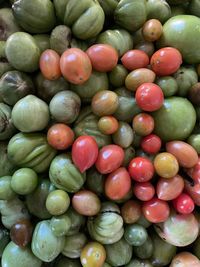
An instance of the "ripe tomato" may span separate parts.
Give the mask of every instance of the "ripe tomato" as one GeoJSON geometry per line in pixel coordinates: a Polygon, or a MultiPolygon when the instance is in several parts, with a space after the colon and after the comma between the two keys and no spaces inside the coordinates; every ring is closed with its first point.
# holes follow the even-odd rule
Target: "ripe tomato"
{"type": "Polygon", "coordinates": [[[142,201],[148,201],[152,199],[155,193],[155,189],[153,185],[149,182],[139,182],[141,183],[137,182],[139,183],[135,183],[133,187],[133,193],[135,194],[136,198],[137,198],[142,201]]]}
{"type": "Polygon", "coordinates": [[[150,134],[153,131],[154,127],[154,120],[152,116],[146,113],[140,113],[134,117],[133,120],[132,126],[136,134],[140,135],[141,136],[146,136],[150,134]]]}
{"type": "Polygon", "coordinates": [[[61,77],[60,62],[60,57],[58,53],[53,50],[49,49],[47,49],[41,54],[40,59],[39,66],[40,64],[40,69],[44,77],[49,80],[55,80],[61,77]]]}
{"type": "Polygon", "coordinates": [[[187,194],[183,193],[181,194],[177,197],[177,198],[173,200],[173,205],[174,207],[179,213],[184,214],[189,214],[193,212],[194,208],[195,207],[194,202],[190,196],[187,194]]]}
{"type": "Polygon", "coordinates": [[[88,48],[86,52],[90,59],[92,64],[93,69],[94,69],[100,72],[108,72],[112,70],[117,64],[118,60],[118,54],[115,48],[114,49],[111,45],[105,44],[95,44],[88,48]]]}
{"type": "Polygon", "coordinates": [[[196,182],[200,183],[200,157],[198,157],[198,162],[191,168],[185,169],[186,173],[196,182]]]}
{"type": "Polygon", "coordinates": [[[185,180],[184,183],[185,181],[185,190],[188,195],[192,198],[195,204],[195,205],[200,206],[200,183],[196,182],[193,183],[195,184],[188,182],[190,181],[185,180]]]}
{"type": "Polygon", "coordinates": [[[105,134],[109,134],[108,135],[112,134],[116,132],[119,126],[118,120],[113,116],[104,116],[100,118],[98,122],[98,127],[101,132],[105,134]]]}
{"type": "Polygon", "coordinates": [[[79,136],[75,141],[72,146],[72,159],[75,164],[79,169],[82,173],[88,169],[96,162],[98,155],[98,146],[95,140],[92,136],[79,136]]]}
{"type": "Polygon", "coordinates": [[[170,212],[170,210],[169,206],[167,202],[159,199],[155,197],[156,198],[151,199],[150,201],[144,202],[142,209],[144,215],[147,220],[153,223],[160,223],[166,221],[169,216],[170,212]]]}
{"type": "Polygon", "coordinates": [[[123,149],[120,146],[116,145],[106,145],[108,146],[104,146],[99,152],[99,154],[95,165],[98,171],[103,174],[107,174],[112,172],[119,168],[122,164],[124,159],[125,154],[123,149]]]}
{"type": "Polygon", "coordinates": [[[80,258],[82,266],[85,267],[102,267],[103,263],[104,264],[106,257],[106,251],[105,249],[100,243],[96,242],[90,242],[82,249],[80,258]]]}
{"type": "Polygon", "coordinates": [[[132,178],[134,180],[138,182],[146,182],[152,179],[152,178],[154,174],[154,168],[152,163],[149,159],[142,157],[136,157],[132,159],[132,160],[129,164],[128,170],[130,175],[132,178]]]}
{"type": "Polygon", "coordinates": [[[151,134],[143,138],[141,142],[141,146],[144,151],[145,152],[151,154],[157,154],[159,151],[161,147],[161,141],[160,137],[154,134],[151,134]]]}
{"type": "Polygon", "coordinates": [[[182,56],[180,52],[175,48],[171,47],[167,47],[157,50],[152,56],[150,62],[152,70],[159,76],[165,76],[170,75],[176,72],[179,68],[182,63],[182,56]]]}
{"type": "Polygon", "coordinates": [[[64,150],[71,146],[74,140],[74,133],[72,129],[68,126],[64,124],[60,123],[56,123],[58,124],[55,124],[48,129],[47,136],[47,140],[49,144],[53,147],[58,150],[64,150]]]}
{"type": "Polygon", "coordinates": [[[82,84],[88,80],[92,72],[92,65],[90,60],[88,56],[85,52],[78,48],[70,48],[65,51],[61,56],[60,62],[60,66],[62,74],[66,80],[73,84],[82,84]]]}
{"type": "Polygon", "coordinates": [[[149,58],[147,54],[143,51],[137,49],[133,49],[128,51],[123,55],[121,59],[122,63],[126,69],[131,70],[131,71],[137,69],[147,67],[147,66],[149,63],[149,58]]]}
{"type": "Polygon", "coordinates": [[[137,88],[135,96],[136,101],[138,105],[142,110],[150,112],[160,109],[163,104],[164,100],[164,95],[162,89],[157,85],[153,83],[143,83],[142,85],[137,88]]]}
{"type": "Polygon", "coordinates": [[[153,42],[159,39],[163,31],[162,25],[160,21],[156,19],[149,19],[151,20],[147,20],[143,26],[142,31],[143,36],[145,40],[149,42],[153,42]]]}
{"type": "Polygon", "coordinates": [[[125,197],[126,195],[129,191],[131,187],[131,179],[129,174],[127,170],[123,167],[120,168],[109,174],[105,181],[105,192],[106,196],[112,200],[119,200],[125,197]]]}

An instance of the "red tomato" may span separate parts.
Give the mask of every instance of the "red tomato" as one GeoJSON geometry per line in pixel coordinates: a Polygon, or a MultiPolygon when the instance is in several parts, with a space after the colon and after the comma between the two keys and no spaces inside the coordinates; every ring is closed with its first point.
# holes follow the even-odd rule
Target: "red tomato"
{"type": "Polygon", "coordinates": [[[198,157],[198,162],[191,168],[185,169],[186,173],[196,182],[200,183],[200,157],[198,157]]]}
{"type": "Polygon", "coordinates": [[[127,170],[123,167],[120,168],[109,174],[105,181],[105,192],[106,196],[112,200],[119,200],[125,197],[126,195],[129,191],[131,187],[131,179],[129,174],[127,170]]]}
{"type": "Polygon", "coordinates": [[[136,183],[135,182],[133,189],[133,193],[135,194],[136,198],[137,198],[142,201],[148,201],[152,199],[155,193],[155,190],[153,185],[149,182],[142,182],[138,183],[140,182],[136,183]]]}
{"type": "Polygon", "coordinates": [[[163,104],[164,100],[164,97],[162,89],[157,85],[153,83],[143,83],[142,85],[137,88],[135,96],[137,104],[142,110],[151,112],[160,109],[163,104]]]}
{"type": "Polygon", "coordinates": [[[99,154],[95,165],[98,171],[103,174],[107,174],[112,172],[119,168],[122,164],[124,159],[125,154],[124,151],[120,146],[116,145],[106,145],[108,146],[104,146],[99,152],[99,154]]]}
{"type": "Polygon", "coordinates": [[[195,206],[193,201],[191,197],[187,194],[184,193],[180,194],[177,198],[173,200],[173,205],[174,207],[179,213],[184,214],[189,214],[193,212],[195,206]]]}
{"type": "Polygon", "coordinates": [[[57,123],[50,127],[47,133],[47,140],[50,145],[56,149],[60,150],[64,150],[71,146],[74,140],[74,133],[72,129],[68,126],[64,124],[60,123],[57,123]]]}
{"type": "Polygon", "coordinates": [[[154,118],[150,115],[146,113],[140,113],[134,117],[133,120],[132,126],[136,134],[140,135],[141,136],[146,136],[150,134],[154,129],[154,118]]]}
{"type": "Polygon", "coordinates": [[[138,182],[146,182],[152,179],[152,178],[154,174],[154,167],[152,163],[149,159],[142,157],[135,157],[129,164],[128,170],[132,179],[138,182]]]}
{"type": "Polygon", "coordinates": [[[40,69],[44,77],[49,80],[55,80],[61,77],[60,62],[60,57],[58,53],[53,50],[49,49],[47,49],[42,54],[41,53],[39,65],[40,63],[40,69]]]}
{"type": "Polygon", "coordinates": [[[189,196],[193,199],[194,203],[198,206],[200,206],[200,183],[196,182],[194,184],[189,182],[190,181],[185,180],[185,190],[189,196]]]}
{"type": "Polygon", "coordinates": [[[79,136],[75,141],[72,146],[72,159],[75,164],[79,169],[82,173],[88,169],[96,162],[98,155],[98,146],[95,140],[92,136],[79,136]]]}
{"type": "Polygon", "coordinates": [[[147,153],[151,154],[155,154],[159,152],[161,147],[161,141],[160,137],[154,134],[151,134],[147,136],[142,139],[141,144],[142,149],[147,153]]]}
{"type": "Polygon", "coordinates": [[[114,49],[111,45],[105,44],[95,44],[88,48],[88,49],[86,52],[90,59],[92,64],[93,69],[94,69],[100,72],[106,72],[110,71],[117,65],[118,59],[118,54],[115,48],[114,49]]]}
{"type": "Polygon", "coordinates": [[[85,52],[78,48],[70,48],[65,51],[62,55],[60,61],[60,66],[62,74],[66,80],[67,79],[70,83],[75,84],[82,84],[88,80],[92,72],[92,65],[90,60],[88,56],[85,52]]]}
{"type": "Polygon", "coordinates": [[[157,50],[152,56],[150,62],[152,70],[159,76],[163,76],[170,75],[176,72],[179,68],[182,63],[182,56],[180,52],[175,48],[171,47],[167,47],[157,50]]]}
{"type": "Polygon", "coordinates": [[[168,203],[155,197],[156,198],[151,199],[150,201],[144,202],[142,209],[144,215],[147,220],[153,223],[160,223],[166,221],[168,218],[170,213],[170,209],[168,203]]]}
{"type": "Polygon", "coordinates": [[[147,66],[149,63],[149,58],[147,54],[143,51],[137,49],[133,49],[126,52],[121,59],[122,63],[126,69],[131,70],[131,71],[137,69],[147,67],[147,66]]]}

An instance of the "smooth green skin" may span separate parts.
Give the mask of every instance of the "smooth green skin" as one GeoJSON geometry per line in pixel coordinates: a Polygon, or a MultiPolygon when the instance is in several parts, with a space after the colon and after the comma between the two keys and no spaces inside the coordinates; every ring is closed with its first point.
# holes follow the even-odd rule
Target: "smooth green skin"
{"type": "Polygon", "coordinates": [[[64,25],[57,25],[52,31],[50,37],[50,45],[51,49],[55,50],[55,51],[61,55],[63,52],[69,48],[70,48],[70,45],[72,37],[71,29],[68,27],[64,25]]]}
{"type": "Polygon", "coordinates": [[[135,259],[131,260],[129,264],[125,265],[125,267],[153,267],[153,265],[147,260],[146,260],[135,259]]]}
{"type": "Polygon", "coordinates": [[[64,247],[62,251],[62,254],[67,257],[72,259],[79,258],[81,254],[81,252],[83,248],[86,244],[87,242],[87,238],[85,234],[80,232],[70,236],[65,237],[65,242],[64,247]]]}
{"type": "Polygon", "coordinates": [[[189,7],[189,11],[191,15],[196,15],[194,16],[200,17],[200,4],[199,0],[191,0],[188,9],[189,7]]]}
{"type": "Polygon", "coordinates": [[[105,175],[102,174],[97,171],[95,167],[88,169],[86,176],[86,185],[88,189],[92,191],[98,195],[102,195],[104,193],[104,189],[105,175]]]}
{"type": "Polygon", "coordinates": [[[165,77],[161,77],[157,78],[155,83],[161,88],[165,97],[169,97],[175,95],[178,90],[178,85],[177,81],[174,77],[170,76],[163,76],[165,77]]]}
{"type": "Polygon", "coordinates": [[[3,141],[0,141],[0,177],[7,176],[11,176],[14,172],[16,168],[15,164],[12,163],[8,157],[7,146],[7,142],[3,141]]]}
{"type": "Polygon", "coordinates": [[[61,252],[64,246],[65,241],[64,237],[56,237],[52,231],[50,226],[50,222],[51,221],[48,220],[44,221],[40,221],[36,226],[34,230],[32,238],[31,247],[33,253],[36,257],[45,262],[50,262],[54,260],[61,252]]]}
{"type": "Polygon", "coordinates": [[[194,67],[188,66],[190,67],[180,67],[178,71],[174,74],[174,78],[176,79],[178,86],[178,93],[176,93],[180,96],[186,97],[187,96],[189,91],[192,86],[198,82],[198,76],[196,71],[194,67]]]}
{"type": "Polygon", "coordinates": [[[200,260],[200,237],[198,237],[194,243],[193,246],[193,251],[194,255],[198,257],[200,260]]]}
{"type": "Polygon", "coordinates": [[[63,256],[63,257],[58,260],[55,264],[54,267],[67,267],[65,266],[70,267],[81,267],[81,264],[79,260],[70,259],[63,256]]]}
{"type": "Polygon", "coordinates": [[[115,8],[116,10],[117,5],[120,0],[99,0],[99,2],[104,11],[105,15],[108,17],[113,15],[115,8]]]}
{"type": "Polygon", "coordinates": [[[69,154],[61,154],[57,156],[52,160],[49,170],[49,174],[50,180],[57,188],[71,193],[79,191],[80,189],[83,185],[85,181],[86,177],[86,173],[81,173],[78,169],[73,163],[69,154]]]}
{"type": "Polygon", "coordinates": [[[141,259],[148,259],[152,256],[154,248],[152,240],[150,236],[148,236],[146,241],[145,241],[143,245],[139,246],[134,246],[133,248],[133,252],[135,256],[141,259]]]}
{"type": "Polygon", "coordinates": [[[13,70],[14,71],[9,71],[5,73],[1,76],[0,83],[0,94],[2,98],[5,103],[12,106],[22,98],[26,96],[26,95],[33,94],[35,90],[34,85],[31,79],[28,75],[24,73],[19,71],[13,70]]]}
{"type": "Polygon", "coordinates": [[[163,26],[163,33],[161,37],[158,42],[158,46],[160,47],[164,47],[169,46],[177,48],[181,53],[185,62],[191,64],[193,64],[200,63],[200,55],[198,52],[200,47],[199,45],[200,41],[200,37],[199,33],[200,29],[200,18],[190,15],[179,15],[169,19],[163,26]]]}
{"type": "Polygon", "coordinates": [[[58,122],[62,122],[67,124],[71,123],[75,121],[80,111],[81,104],[81,100],[79,96],[75,93],[71,91],[67,90],[66,91],[58,92],[51,100],[49,106],[50,112],[52,117],[58,122]]]}
{"type": "Polygon", "coordinates": [[[11,111],[12,113],[10,106],[7,105],[3,103],[0,103],[0,140],[4,140],[8,139],[12,137],[16,131],[16,128],[15,128],[11,119],[11,111]]]}
{"type": "Polygon", "coordinates": [[[128,71],[127,70],[123,65],[119,64],[109,73],[108,78],[109,76],[109,83],[115,87],[120,87],[124,86],[125,82],[125,79],[128,74],[128,71]]]}
{"type": "Polygon", "coordinates": [[[55,215],[60,215],[67,211],[68,208],[70,204],[70,200],[69,196],[66,191],[60,190],[55,190],[51,192],[50,192],[48,196],[47,195],[46,203],[46,207],[50,214],[55,215]]]}
{"type": "Polygon", "coordinates": [[[47,219],[51,217],[51,216],[47,210],[46,207],[46,199],[49,193],[56,189],[55,188],[53,184],[47,179],[39,179],[37,188],[34,191],[34,192],[26,196],[26,203],[27,207],[30,212],[30,213],[34,215],[40,219],[47,219]]]}
{"type": "MultiPolygon", "coordinates": [[[[5,41],[0,41],[0,77],[5,73],[8,71],[12,70],[13,68],[8,61],[6,57],[5,51],[6,43],[5,41]]],[[[2,102],[2,98],[0,94],[0,99],[2,102]]]]}
{"type": "Polygon", "coordinates": [[[132,144],[134,137],[134,133],[132,127],[126,122],[121,121],[120,120],[118,129],[112,136],[113,142],[118,145],[122,147],[123,148],[127,148],[132,144]]]}
{"type": "Polygon", "coordinates": [[[41,267],[42,263],[41,260],[34,256],[29,247],[23,248],[21,248],[11,241],[6,247],[3,253],[2,258],[2,267],[8,267],[6,266],[13,267],[19,266],[22,267],[41,267]]]}
{"type": "Polygon", "coordinates": [[[13,177],[9,176],[4,176],[0,178],[0,200],[9,200],[15,197],[16,195],[14,191],[12,190],[11,185],[11,178],[13,177]]]}
{"type": "Polygon", "coordinates": [[[96,41],[98,43],[108,44],[114,47],[117,51],[120,57],[129,50],[131,50],[133,47],[133,41],[132,37],[130,33],[124,29],[123,29],[117,28],[119,29],[107,30],[98,35],[98,37],[96,41]]]}
{"type": "Polygon", "coordinates": [[[65,235],[68,236],[73,235],[79,232],[80,228],[85,224],[85,217],[76,212],[72,207],[69,207],[69,208],[65,214],[67,216],[71,219],[71,223],[72,223],[70,228],[67,234],[65,235]]]}
{"type": "Polygon", "coordinates": [[[38,47],[39,47],[41,52],[46,51],[44,50],[50,49],[50,35],[46,34],[35,34],[37,35],[33,35],[33,39],[34,38],[36,42],[38,47]]]}
{"type": "Polygon", "coordinates": [[[109,90],[109,83],[107,74],[102,72],[93,71],[89,79],[82,85],[77,85],[71,84],[69,88],[77,94],[78,94],[82,101],[86,102],[90,102],[91,101],[93,96],[98,92],[104,90],[109,90]]]}
{"type": "Polygon", "coordinates": [[[127,167],[132,159],[135,157],[135,150],[133,146],[131,146],[127,147],[125,150],[124,148],[125,155],[122,165],[122,166],[127,167]]]}
{"type": "Polygon", "coordinates": [[[136,1],[138,0],[121,0],[118,4],[114,12],[114,17],[116,24],[117,24],[129,31],[133,32],[137,30],[142,27],[147,18],[146,1],[144,0],[136,1]]]}
{"type": "Polygon", "coordinates": [[[57,151],[53,149],[48,143],[46,137],[46,135],[41,133],[22,133],[20,132],[12,137],[9,142],[8,145],[8,157],[11,162],[18,166],[23,167],[27,167],[32,169],[38,173],[41,173],[47,170],[52,160],[55,156],[57,151]]]}
{"type": "Polygon", "coordinates": [[[10,235],[8,230],[4,228],[1,227],[0,230],[0,257],[2,257],[3,252],[7,244],[9,243],[10,239],[10,235]]]}
{"type": "Polygon", "coordinates": [[[193,134],[187,139],[187,143],[188,143],[196,150],[199,155],[200,153],[200,134],[193,134]]]}
{"type": "Polygon", "coordinates": [[[169,19],[171,15],[171,9],[168,3],[164,0],[147,0],[147,18],[150,19],[157,19],[162,23],[163,23],[169,19]]]}
{"type": "Polygon", "coordinates": [[[117,242],[113,244],[107,245],[105,246],[106,252],[106,260],[112,267],[122,266],[126,264],[131,260],[133,251],[132,250],[132,246],[128,244],[124,238],[122,238],[117,242]]]}
{"type": "Polygon", "coordinates": [[[20,168],[22,169],[18,169],[13,175],[11,181],[11,186],[12,190],[18,194],[22,195],[26,195],[31,193],[36,189],[38,182],[38,176],[36,172],[29,168],[20,168]]]}
{"type": "Polygon", "coordinates": [[[152,112],[153,117],[155,122],[155,126],[154,133],[158,135],[163,141],[179,140],[183,140],[188,137],[191,133],[195,125],[196,121],[196,114],[195,110],[193,106],[186,98],[178,97],[171,97],[165,99],[162,107],[158,111],[152,112]]]}
{"type": "Polygon", "coordinates": [[[45,33],[53,29],[53,28],[55,24],[56,20],[53,3],[49,0],[37,0],[31,1],[22,0],[18,1],[15,1],[13,5],[12,6],[13,13],[17,21],[23,29],[28,32],[33,33],[45,33]]]}
{"type": "Polygon", "coordinates": [[[50,224],[52,232],[53,230],[54,235],[59,236],[57,237],[61,236],[66,235],[69,230],[71,227],[72,223],[70,217],[65,214],[63,215],[57,216],[53,216],[51,219],[50,224]]]}
{"type": "Polygon", "coordinates": [[[144,244],[147,239],[148,235],[148,234],[145,228],[142,226],[138,224],[130,224],[125,227],[124,237],[129,244],[135,246],[140,246],[144,244]]]}

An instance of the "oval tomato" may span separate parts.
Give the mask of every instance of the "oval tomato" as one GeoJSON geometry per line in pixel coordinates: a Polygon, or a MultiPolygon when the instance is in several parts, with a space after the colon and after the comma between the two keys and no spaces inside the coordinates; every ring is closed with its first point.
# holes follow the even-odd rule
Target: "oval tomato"
{"type": "Polygon", "coordinates": [[[126,52],[121,59],[122,63],[126,69],[131,70],[131,71],[137,69],[147,67],[147,66],[149,63],[149,58],[147,54],[144,51],[136,49],[134,49],[126,52]]]}
{"type": "Polygon", "coordinates": [[[142,157],[135,157],[129,164],[128,170],[130,175],[131,176],[133,180],[140,182],[146,182],[152,179],[152,178],[154,174],[154,168],[152,163],[149,159],[142,157]]]}
{"type": "Polygon", "coordinates": [[[141,183],[137,182],[139,183],[135,183],[133,187],[133,193],[135,194],[136,198],[137,198],[142,201],[148,201],[152,199],[155,193],[155,189],[153,185],[149,182],[139,182],[141,183]]]}
{"type": "Polygon", "coordinates": [[[161,147],[161,141],[160,137],[154,134],[151,134],[143,138],[141,142],[141,146],[144,151],[145,152],[151,154],[157,154],[159,151],[161,147]]]}
{"type": "Polygon", "coordinates": [[[51,80],[55,80],[61,77],[60,62],[60,57],[58,53],[53,50],[49,49],[47,49],[41,54],[39,63],[41,72],[46,79],[51,80]]]}
{"type": "Polygon", "coordinates": [[[149,42],[153,42],[159,39],[163,31],[163,29],[162,25],[160,21],[156,19],[149,19],[151,20],[147,20],[143,26],[142,31],[143,36],[145,40],[149,42]]]}

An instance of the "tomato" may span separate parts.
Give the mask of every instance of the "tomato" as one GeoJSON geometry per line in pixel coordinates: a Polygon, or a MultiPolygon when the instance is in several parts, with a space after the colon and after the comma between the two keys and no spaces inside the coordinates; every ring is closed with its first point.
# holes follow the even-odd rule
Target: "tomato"
{"type": "Polygon", "coordinates": [[[85,52],[78,48],[70,48],[65,51],[61,56],[60,62],[60,66],[62,74],[66,80],[73,84],[82,84],[86,82],[89,78],[92,72],[92,65],[90,60],[88,56],[85,52]]]}
{"type": "Polygon", "coordinates": [[[98,122],[98,127],[101,132],[105,134],[109,134],[108,135],[115,133],[118,130],[119,124],[118,120],[113,116],[104,116],[100,118],[98,122]]]}
{"type": "Polygon", "coordinates": [[[200,183],[197,182],[191,183],[189,181],[185,180],[185,190],[188,195],[193,199],[194,203],[198,206],[200,206],[200,183]]]}
{"type": "Polygon", "coordinates": [[[58,150],[64,150],[71,146],[74,140],[74,133],[72,129],[68,126],[64,124],[60,123],[56,123],[58,124],[55,124],[48,129],[47,136],[47,140],[49,144],[53,147],[58,150]]]}
{"type": "Polygon", "coordinates": [[[57,189],[58,190],[51,191],[48,195],[46,199],[46,208],[51,215],[59,215],[64,214],[67,210],[70,204],[70,199],[68,193],[63,190],[57,189]]]}
{"type": "Polygon", "coordinates": [[[61,77],[60,62],[60,57],[58,53],[53,50],[49,49],[47,49],[41,54],[39,63],[41,72],[46,79],[51,80],[55,80],[61,77]]]}
{"type": "Polygon", "coordinates": [[[200,267],[200,262],[198,258],[196,256],[189,252],[183,251],[185,252],[180,252],[174,256],[174,257],[169,267],[200,267]]]}
{"type": "Polygon", "coordinates": [[[153,83],[143,83],[142,85],[137,88],[135,96],[136,102],[141,109],[145,111],[151,112],[160,109],[163,104],[164,100],[164,95],[162,89],[157,85],[153,83]]]}
{"type": "Polygon", "coordinates": [[[137,49],[133,49],[128,51],[122,56],[121,61],[125,68],[132,71],[133,70],[146,67],[149,63],[149,58],[147,54],[143,51],[137,49]]]}
{"type": "Polygon", "coordinates": [[[118,54],[115,48],[110,45],[106,44],[95,44],[88,48],[86,52],[90,59],[92,64],[93,69],[100,72],[108,72],[112,70],[117,64],[118,60],[118,54]]]}
{"type": "Polygon", "coordinates": [[[142,157],[136,157],[129,163],[128,170],[132,179],[138,182],[146,182],[152,179],[152,178],[154,174],[154,168],[152,163],[149,159],[142,157]]]}
{"type": "Polygon", "coordinates": [[[96,242],[90,242],[82,249],[80,258],[82,266],[85,267],[102,267],[103,263],[104,264],[106,257],[106,251],[105,249],[100,243],[96,242]]]}
{"type": "Polygon", "coordinates": [[[82,173],[91,167],[96,162],[98,155],[98,146],[95,139],[91,136],[83,136],[85,135],[78,137],[75,141],[72,146],[72,159],[74,163],[79,169],[82,173]]]}
{"type": "Polygon", "coordinates": [[[160,223],[166,221],[169,216],[170,212],[170,210],[169,206],[167,202],[159,199],[155,197],[156,198],[151,199],[150,201],[144,202],[142,209],[144,215],[147,220],[153,223],[160,223]]]}
{"type": "Polygon", "coordinates": [[[179,68],[182,63],[182,56],[180,52],[175,48],[171,47],[167,47],[157,50],[152,56],[150,62],[152,70],[159,76],[165,76],[170,75],[176,72],[179,68]]]}
{"type": "Polygon", "coordinates": [[[143,36],[146,41],[153,42],[159,39],[162,34],[163,30],[162,25],[160,21],[156,19],[149,19],[151,20],[147,20],[143,26],[142,31],[143,36]]]}
{"type": "Polygon", "coordinates": [[[132,126],[136,134],[137,134],[141,136],[146,136],[150,134],[154,129],[154,120],[152,116],[146,113],[140,113],[133,118],[132,126]]]}
{"type": "Polygon", "coordinates": [[[130,191],[131,185],[131,179],[129,174],[127,170],[123,167],[120,168],[109,174],[105,181],[105,192],[106,196],[112,200],[119,200],[125,197],[128,192],[130,191]]]}
{"type": "Polygon", "coordinates": [[[139,183],[135,183],[133,187],[133,193],[135,194],[136,198],[137,198],[142,201],[148,201],[152,199],[155,193],[155,189],[153,185],[149,182],[139,182],[141,183],[137,182],[139,183]]]}
{"type": "Polygon", "coordinates": [[[159,151],[161,147],[161,141],[160,137],[154,134],[151,134],[143,138],[141,142],[141,146],[144,151],[145,152],[151,154],[157,154],[159,151]]]}
{"type": "Polygon", "coordinates": [[[96,162],[95,165],[98,171],[103,174],[107,174],[112,172],[119,168],[122,165],[125,155],[124,151],[120,146],[111,144],[111,145],[104,146],[99,152],[99,154],[96,162]]]}
{"type": "Polygon", "coordinates": [[[189,214],[193,212],[195,206],[193,201],[191,197],[187,194],[184,193],[180,194],[177,198],[173,200],[173,205],[174,207],[179,213],[184,214],[189,214]]]}
{"type": "Polygon", "coordinates": [[[136,222],[140,218],[142,213],[141,208],[141,207],[140,203],[134,200],[128,200],[128,201],[124,203],[121,209],[121,214],[125,223],[128,224],[132,224],[136,222]]]}
{"type": "Polygon", "coordinates": [[[192,168],[185,169],[186,173],[196,182],[200,183],[200,158],[199,156],[198,161],[192,168]]]}

